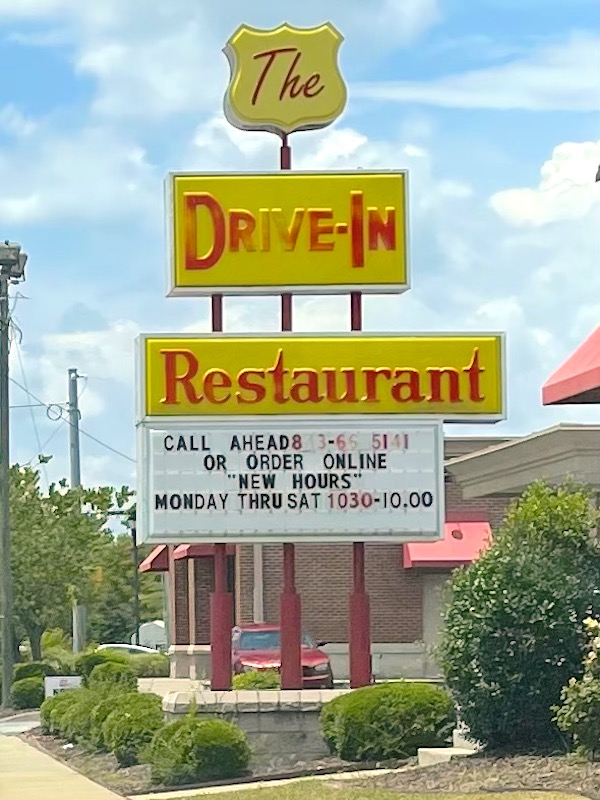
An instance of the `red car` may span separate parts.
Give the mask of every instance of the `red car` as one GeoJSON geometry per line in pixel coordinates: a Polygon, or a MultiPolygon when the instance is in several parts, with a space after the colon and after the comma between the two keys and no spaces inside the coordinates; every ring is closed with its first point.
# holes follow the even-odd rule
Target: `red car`
{"type": "MultiPolygon", "coordinates": [[[[281,669],[281,660],[280,630],[278,626],[258,624],[236,628],[232,638],[232,654],[233,670],[235,674],[257,670],[281,669]]],[[[332,689],[334,679],[328,655],[320,649],[328,642],[315,642],[307,635],[303,633],[302,641],[301,658],[304,688],[315,688],[332,689]]]]}

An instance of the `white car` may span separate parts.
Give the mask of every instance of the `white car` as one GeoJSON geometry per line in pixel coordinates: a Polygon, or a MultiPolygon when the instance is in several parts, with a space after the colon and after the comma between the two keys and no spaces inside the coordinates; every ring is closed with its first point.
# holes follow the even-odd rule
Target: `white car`
{"type": "Polygon", "coordinates": [[[155,655],[160,654],[160,651],[148,647],[129,644],[103,644],[98,646],[97,650],[99,651],[108,650],[123,653],[129,655],[151,654],[155,655]]]}

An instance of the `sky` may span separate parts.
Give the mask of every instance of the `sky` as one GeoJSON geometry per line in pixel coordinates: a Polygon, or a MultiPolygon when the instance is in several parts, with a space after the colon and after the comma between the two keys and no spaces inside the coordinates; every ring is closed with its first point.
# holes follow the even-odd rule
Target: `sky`
{"type": "MultiPolygon", "coordinates": [[[[0,236],[20,242],[29,255],[26,281],[13,290],[14,335],[11,351],[12,461],[35,464],[39,453],[54,455],[41,474],[45,483],[68,475],[67,368],[75,367],[86,377],[80,382],[82,479],[85,484],[135,485],[134,341],[139,332],[208,331],[208,300],[166,297],[164,178],[170,170],[276,170],[279,141],[271,134],[239,132],[225,122],[221,106],[230,71],[222,47],[241,22],[267,29],[285,21],[303,27],[330,21],[345,35],[339,58],[350,96],[345,114],[329,129],[291,136],[297,169],[409,169],[412,289],[404,295],[368,297],[364,305],[365,329],[384,332],[506,331],[508,360],[508,419],[495,425],[448,425],[450,435],[521,435],[564,421],[600,422],[598,407],[543,408],[540,386],[600,322],[600,185],[593,182],[600,159],[600,23],[597,0],[306,0],[210,2],[206,0],[0,0],[0,37],[4,66],[0,77],[0,236]]],[[[347,331],[350,325],[347,297],[295,299],[294,324],[297,331],[347,331]]],[[[278,300],[233,298],[225,301],[225,328],[228,332],[277,330],[278,300]]]]}

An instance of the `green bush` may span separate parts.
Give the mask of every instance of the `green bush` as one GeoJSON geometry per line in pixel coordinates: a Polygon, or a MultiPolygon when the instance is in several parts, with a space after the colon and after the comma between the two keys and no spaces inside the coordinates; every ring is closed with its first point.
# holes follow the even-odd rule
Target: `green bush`
{"type": "Polygon", "coordinates": [[[99,701],[92,711],[90,717],[90,731],[89,740],[91,745],[99,751],[106,751],[108,748],[104,738],[104,724],[109,715],[116,709],[121,701],[119,693],[111,693],[99,701]]]}
{"type": "Polygon", "coordinates": [[[75,667],[75,661],[77,657],[74,653],[57,648],[54,650],[48,650],[44,655],[44,661],[54,670],[54,674],[60,676],[72,676],[77,674],[75,667]]]}
{"type": "Polygon", "coordinates": [[[331,752],[346,761],[378,761],[404,758],[415,755],[419,747],[437,747],[445,745],[455,725],[455,714],[452,700],[446,691],[435,685],[424,683],[399,682],[366,687],[335,698],[323,707],[320,720],[323,736],[331,752]]]}
{"type": "Polygon", "coordinates": [[[218,780],[238,777],[247,771],[251,755],[244,732],[230,723],[219,720],[209,719],[203,720],[192,716],[188,716],[182,720],[167,725],[155,735],[150,748],[149,756],[153,782],[165,785],[182,785],[206,781],[218,780]]]}
{"type": "Polygon", "coordinates": [[[56,675],[76,675],[74,667],[76,656],[72,651],[71,642],[71,638],[61,629],[52,629],[44,632],[41,638],[41,646],[43,661],[51,665],[56,671],[56,675]]]}
{"type": "Polygon", "coordinates": [[[36,677],[54,676],[58,673],[53,666],[45,662],[40,662],[33,661],[15,664],[13,672],[13,683],[29,678],[36,677]]]}
{"type": "Polygon", "coordinates": [[[122,767],[127,767],[138,763],[140,754],[151,742],[155,734],[164,724],[162,708],[162,698],[153,694],[131,694],[119,695],[117,707],[107,716],[103,724],[102,735],[105,747],[113,753],[122,767]]]}
{"type": "Polygon", "coordinates": [[[44,701],[44,681],[42,677],[29,677],[14,682],[11,688],[11,704],[14,709],[36,709],[40,707],[44,701]]]}
{"type": "Polygon", "coordinates": [[[529,487],[519,502],[512,506],[493,544],[473,565],[454,574],[438,659],[463,721],[475,739],[493,748],[518,750],[559,744],[559,733],[552,721],[552,707],[559,703],[562,689],[570,678],[582,675],[581,655],[585,637],[582,622],[586,615],[600,611],[600,549],[590,535],[598,520],[587,492],[569,482],[556,488],[540,482],[529,487]]]}
{"type": "Polygon", "coordinates": [[[76,674],[82,676],[84,685],[87,685],[88,680],[94,668],[97,666],[108,663],[116,663],[127,664],[128,660],[127,656],[113,651],[104,651],[92,650],[80,654],[75,661],[75,668],[76,674]]]}
{"type": "Polygon", "coordinates": [[[232,689],[236,691],[251,690],[272,690],[279,689],[281,684],[280,679],[280,673],[276,670],[257,670],[234,675],[232,682],[232,689]]]}
{"type": "Polygon", "coordinates": [[[556,708],[556,721],[560,730],[569,734],[575,747],[593,760],[600,749],[600,679],[595,678],[590,680],[573,680],[563,690],[561,697],[561,705],[556,708]]]}
{"type": "Polygon", "coordinates": [[[72,695],[74,690],[68,690],[66,691],[57,693],[47,699],[45,699],[40,708],[40,722],[43,733],[47,735],[57,732],[53,730],[52,723],[52,713],[63,705],[65,711],[69,704],[75,701],[70,697],[69,699],[68,695],[72,695]]]}
{"type": "Polygon", "coordinates": [[[89,689],[77,690],[77,698],[60,718],[60,735],[64,738],[73,743],[85,743],[90,741],[92,720],[92,712],[102,698],[97,692],[89,689]]]}
{"type": "Polygon", "coordinates": [[[51,734],[50,716],[52,711],[59,705],[59,698],[61,698],[64,693],[58,693],[44,700],[40,709],[40,724],[42,731],[45,735],[51,734]]]}
{"type": "Polygon", "coordinates": [[[589,638],[588,651],[583,661],[584,673],[581,680],[572,677],[561,693],[561,704],[553,709],[556,713],[555,720],[560,730],[567,734],[571,744],[583,755],[594,760],[600,748],[600,621],[589,618],[583,621],[589,638]]]}
{"type": "Polygon", "coordinates": [[[168,656],[158,652],[155,654],[137,654],[130,657],[128,662],[131,668],[133,668],[139,678],[170,677],[170,662],[168,656]]]}
{"type": "Polygon", "coordinates": [[[74,689],[59,693],[43,702],[40,710],[41,724],[44,733],[57,736],[62,736],[63,719],[69,709],[78,702],[82,689],[74,689]]]}
{"type": "Polygon", "coordinates": [[[137,691],[137,676],[133,668],[126,663],[112,662],[108,662],[94,667],[88,678],[88,685],[90,689],[94,689],[102,691],[113,690],[117,690],[133,692],[137,691]]]}
{"type": "Polygon", "coordinates": [[[60,628],[45,630],[41,637],[41,649],[45,661],[48,651],[53,651],[56,649],[67,650],[71,650],[71,637],[60,628]]]}

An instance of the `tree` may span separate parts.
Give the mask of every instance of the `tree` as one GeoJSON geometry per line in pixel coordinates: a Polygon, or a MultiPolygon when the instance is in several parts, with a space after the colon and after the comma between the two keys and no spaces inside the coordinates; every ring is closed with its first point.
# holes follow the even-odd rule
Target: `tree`
{"type": "MultiPolygon", "coordinates": [[[[93,589],[88,611],[89,632],[93,641],[106,643],[115,642],[128,642],[135,631],[134,605],[132,541],[129,535],[125,534],[114,537],[110,544],[102,549],[100,563],[93,576],[93,589]]],[[[140,615],[141,623],[163,617],[163,597],[160,576],[153,574],[141,574],[140,579],[140,615]]],[[[146,549],[141,549],[142,558],[146,549]]]]}
{"type": "Polygon", "coordinates": [[[70,600],[74,598],[85,605],[92,596],[94,572],[102,562],[103,554],[111,545],[113,538],[106,526],[109,511],[118,493],[111,487],[102,487],[97,489],[67,488],[65,481],[50,486],[48,494],[44,496],[40,490],[39,473],[31,467],[15,465],[10,470],[11,546],[14,601],[14,614],[18,632],[26,634],[30,641],[33,660],[41,658],[41,637],[44,630],[51,628],[70,629],[70,600]]]}
{"type": "Polygon", "coordinates": [[[595,537],[599,516],[592,508],[590,493],[569,481],[556,488],[542,482],[532,485],[510,509],[493,545],[471,566],[454,573],[439,652],[440,662],[448,685],[458,705],[460,716],[476,739],[496,748],[523,749],[557,740],[557,730],[552,721],[552,707],[559,702],[562,686],[582,672],[582,648],[585,642],[583,618],[600,611],[600,550],[595,537]]]}

